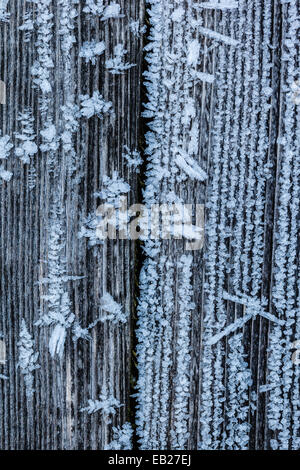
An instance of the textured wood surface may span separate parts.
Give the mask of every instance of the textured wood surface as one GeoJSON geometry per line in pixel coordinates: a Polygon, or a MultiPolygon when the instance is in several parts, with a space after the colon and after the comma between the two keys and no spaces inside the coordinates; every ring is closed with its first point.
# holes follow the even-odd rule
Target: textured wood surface
{"type": "Polygon", "coordinates": [[[83,11],[87,2],[67,0],[10,0],[7,9],[10,17],[0,23],[1,136],[9,135],[13,146],[0,164],[13,175],[8,182],[0,175],[0,449],[104,449],[114,439],[113,426],[132,423],[135,449],[300,449],[299,365],[292,361],[292,344],[300,338],[299,301],[299,0],[243,0],[226,2],[231,8],[206,8],[200,0],[118,0],[122,16],[105,20],[83,11]],[[195,250],[187,250],[187,240],[111,240],[91,247],[88,238],[79,236],[88,216],[94,214],[101,200],[94,194],[103,188],[103,177],[113,177],[116,171],[130,186],[128,203],[163,204],[167,203],[198,204],[204,208],[205,243],[195,250]],[[76,315],[71,327],[61,327],[65,337],[62,356],[48,353],[55,325],[37,325],[36,321],[53,310],[48,295],[55,288],[69,313],[76,315]],[[29,394],[20,365],[20,335],[23,319],[32,338],[40,367],[32,371],[34,394],[29,394]],[[26,164],[16,154],[20,129],[19,113],[32,112],[37,151],[26,164]],[[112,108],[100,116],[79,116],[82,95],[92,96],[97,89],[112,108]],[[106,392],[122,404],[109,419],[100,411],[91,414],[80,410],[106,392]],[[126,323],[98,320],[106,314],[100,299],[108,292],[128,316],[126,323]],[[134,66],[120,74],[112,74],[105,66],[119,43],[127,50],[126,61],[134,66]],[[79,55],[85,42],[104,41],[106,50],[92,62],[79,55]],[[142,152],[144,161],[139,173],[129,166],[124,156],[125,148],[142,152]],[[92,338],[74,341],[72,329],[77,320],[83,329],[96,322],[88,331],[92,338]],[[134,20],[145,26],[144,34],[135,34],[129,24],[134,20]],[[33,21],[33,30],[18,29],[28,18],[33,21]],[[50,127],[56,131],[48,143],[44,131],[50,127]]]}
{"type": "Polygon", "coordinates": [[[139,391],[137,421],[141,447],[145,449],[185,448],[196,449],[299,449],[299,370],[292,358],[293,341],[297,340],[299,316],[298,284],[299,262],[299,142],[297,135],[299,111],[295,98],[299,52],[297,12],[300,2],[247,1],[227,2],[210,7],[200,2],[165,1],[153,1],[149,10],[151,29],[147,60],[149,64],[148,104],[151,133],[146,136],[149,166],[146,183],[146,200],[150,203],[165,203],[172,191],[185,202],[202,203],[205,207],[205,242],[203,250],[192,252],[192,276],[181,277],[182,265],[188,266],[186,244],[174,241],[147,242],[147,257],[141,279],[141,297],[138,326],[139,391]],[[201,171],[197,166],[198,179],[186,165],[178,164],[178,154],[191,166],[190,156],[209,176],[201,182],[201,171]],[[195,155],[189,148],[194,137],[197,141],[195,155]],[[193,132],[193,125],[199,123],[199,134],[193,132]],[[203,74],[195,81],[195,70],[203,74]],[[153,301],[155,288],[159,294],[153,301]]]}
{"type": "Polygon", "coordinates": [[[78,235],[84,217],[96,210],[99,201],[92,194],[100,189],[103,175],[112,176],[114,169],[131,184],[130,199],[136,200],[136,176],[127,166],[122,154],[126,144],[131,150],[138,147],[140,103],[141,51],[141,40],[131,33],[128,26],[131,20],[143,22],[144,8],[143,2],[119,2],[124,17],[103,22],[83,12],[83,1],[77,4],[70,1],[40,2],[11,1],[8,9],[10,16],[9,21],[1,24],[1,78],[6,85],[6,104],[1,106],[1,131],[13,137],[18,128],[17,115],[27,107],[32,108],[35,119],[34,131],[37,136],[37,144],[41,142],[40,132],[49,118],[61,136],[67,125],[60,107],[72,99],[78,105],[79,95],[91,95],[98,89],[106,101],[111,101],[114,113],[102,117],[80,118],[79,128],[72,136],[72,150],[65,150],[61,143],[55,153],[38,151],[33,160],[36,170],[36,185],[31,191],[28,187],[29,166],[22,164],[12,151],[5,167],[14,173],[10,182],[1,184],[1,319],[0,330],[3,334],[6,347],[6,361],[0,371],[10,379],[1,381],[0,444],[1,449],[46,449],[103,448],[111,439],[111,424],[106,424],[100,415],[88,415],[79,411],[90,398],[96,399],[106,383],[111,393],[124,405],[113,420],[115,425],[128,420],[130,412],[129,406],[132,335],[131,321],[120,327],[107,322],[98,324],[93,330],[91,341],[79,340],[75,344],[68,333],[63,359],[49,357],[49,328],[33,326],[47,306],[42,298],[46,287],[37,285],[39,280],[47,276],[47,264],[51,223],[51,206],[56,199],[60,200],[63,236],[66,240],[65,253],[67,275],[84,276],[83,280],[69,281],[66,288],[69,293],[73,311],[83,327],[97,319],[100,311],[100,298],[107,290],[131,316],[133,310],[135,269],[134,245],[128,241],[110,241],[99,247],[88,247],[87,239],[79,239],[78,235]],[[22,25],[25,7],[35,20],[43,14],[54,15],[47,20],[50,27],[47,49],[53,63],[50,73],[51,92],[43,94],[38,86],[33,87],[31,68],[38,55],[36,44],[42,31],[36,23],[27,43],[24,33],[17,28],[22,25]],[[21,319],[25,320],[37,346],[41,368],[35,372],[35,394],[32,402],[26,402],[24,383],[16,365],[18,360],[17,345],[21,319]],[[126,60],[137,65],[123,75],[113,75],[105,69],[105,62],[112,54],[114,46],[121,42],[128,51],[126,60]],[[93,65],[78,56],[83,41],[104,40],[107,46],[106,53],[93,65]],[[75,42],[69,51],[65,51],[66,34],[60,34],[65,9],[69,26],[74,28],[75,42]],[[76,17],[72,20],[69,12],[72,6],[76,11],[76,17]],[[48,167],[50,158],[54,159],[52,168],[48,167]],[[46,103],[46,111],[41,111],[41,106],[46,103]]]}

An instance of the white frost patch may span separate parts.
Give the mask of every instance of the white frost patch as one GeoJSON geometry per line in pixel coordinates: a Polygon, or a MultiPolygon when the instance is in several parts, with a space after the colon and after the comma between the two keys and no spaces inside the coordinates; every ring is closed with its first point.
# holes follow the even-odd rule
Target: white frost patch
{"type": "Polygon", "coordinates": [[[81,108],[80,115],[89,118],[95,115],[100,118],[106,113],[110,112],[112,109],[112,102],[106,102],[103,98],[99,91],[95,91],[91,97],[87,95],[81,95],[80,98],[81,104],[81,108]]]}
{"type": "Polygon", "coordinates": [[[136,66],[136,64],[131,64],[127,62],[125,62],[125,55],[127,54],[127,50],[125,49],[124,48],[122,44],[119,44],[114,47],[114,56],[106,61],[106,68],[113,74],[121,74],[127,70],[131,68],[136,66]]]}
{"type": "Polygon", "coordinates": [[[66,337],[66,327],[59,323],[54,327],[49,342],[49,350],[51,357],[55,357],[56,353],[61,359],[63,355],[65,341],[66,337]]]}
{"type": "Polygon", "coordinates": [[[233,0],[221,0],[219,1],[213,1],[203,2],[199,4],[199,8],[200,7],[207,9],[222,9],[220,10],[233,9],[238,8],[238,2],[233,0]]]}
{"type": "Polygon", "coordinates": [[[184,17],[185,11],[182,7],[178,7],[180,8],[175,9],[171,16],[171,17],[174,22],[178,22],[182,21],[183,17],[184,17]]]}
{"type": "Polygon", "coordinates": [[[79,56],[85,59],[86,62],[92,61],[90,62],[95,65],[96,59],[98,56],[102,55],[106,48],[105,44],[102,40],[102,42],[90,41],[92,42],[85,42],[81,48],[79,56]]]}
{"type": "Polygon", "coordinates": [[[34,28],[33,21],[29,19],[27,19],[19,28],[19,30],[24,31],[33,31],[34,28]]]}
{"type": "Polygon", "coordinates": [[[11,179],[13,175],[13,173],[9,171],[5,170],[3,166],[1,166],[0,169],[0,176],[4,181],[9,182],[11,179]]]}
{"type": "Polygon", "coordinates": [[[88,414],[92,414],[100,411],[107,423],[109,415],[115,415],[117,409],[123,406],[115,397],[111,395],[109,396],[105,389],[99,397],[99,401],[98,399],[94,400],[90,399],[88,401],[88,405],[85,407],[80,409],[81,412],[87,412],[88,414]]]}
{"type": "Polygon", "coordinates": [[[112,322],[116,324],[120,322],[122,323],[126,323],[127,322],[128,314],[124,313],[121,305],[117,303],[109,293],[105,293],[102,297],[100,301],[101,307],[102,309],[110,314],[103,318],[102,319],[101,321],[107,320],[111,320],[112,322]]]}
{"type": "Polygon", "coordinates": [[[24,42],[29,42],[31,38],[31,33],[33,32],[34,28],[34,24],[31,11],[27,12],[25,12],[23,16],[23,24],[18,28],[19,30],[24,32],[23,39],[24,42]]]}
{"type": "Polygon", "coordinates": [[[103,190],[99,192],[95,192],[94,195],[95,197],[99,197],[104,200],[109,204],[113,205],[115,208],[119,207],[119,199],[122,194],[127,194],[130,190],[130,186],[124,179],[119,176],[117,171],[114,171],[111,179],[107,174],[103,178],[102,182],[103,190]]]}
{"type": "Polygon", "coordinates": [[[40,149],[43,151],[55,151],[57,150],[59,145],[58,142],[58,138],[56,132],[56,126],[50,123],[47,123],[46,126],[40,133],[43,138],[44,144],[40,145],[40,149]]]}
{"type": "Polygon", "coordinates": [[[195,81],[201,81],[207,83],[213,83],[215,78],[214,77],[212,74],[207,73],[199,72],[193,69],[189,71],[192,77],[195,81]]]}
{"type": "Polygon", "coordinates": [[[32,81],[36,84],[39,85],[41,90],[42,90],[43,94],[49,93],[52,89],[50,82],[48,78],[50,69],[53,68],[53,63],[50,58],[48,64],[48,67],[43,68],[38,61],[35,61],[31,69],[31,73],[33,77],[37,77],[32,81]]]}
{"type": "Polygon", "coordinates": [[[26,389],[26,397],[31,398],[34,392],[33,383],[34,380],[33,371],[40,368],[40,366],[37,362],[39,353],[34,351],[34,342],[27,328],[24,320],[22,320],[20,334],[18,344],[18,362],[17,367],[19,367],[24,378],[25,385],[26,389]]]}
{"type": "Polygon", "coordinates": [[[226,327],[222,331],[215,335],[211,337],[208,341],[208,345],[216,344],[219,340],[240,328],[245,324],[251,319],[259,315],[277,324],[284,325],[284,321],[277,318],[273,315],[269,313],[264,311],[260,302],[255,299],[246,296],[241,294],[241,298],[234,295],[230,295],[225,290],[223,293],[223,298],[230,301],[241,304],[246,306],[249,312],[226,327]]]}
{"type": "Polygon", "coordinates": [[[143,162],[139,152],[136,149],[131,151],[130,150],[127,146],[124,146],[124,149],[126,153],[123,153],[123,159],[124,157],[127,161],[128,166],[130,169],[134,169],[138,174],[140,170],[138,168],[143,162]]]}
{"type": "Polygon", "coordinates": [[[194,40],[189,44],[188,49],[187,64],[196,68],[199,57],[200,51],[200,43],[197,41],[199,40],[194,40]]]}
{"type": "Polygon", "coordinates": [[[114,2],[112,3],[106,7],[101,18],[101,21],[104,21],[113,18],[119,18],[125,16],[120,14],[120,5],[114,2]]]}
{"type": "Polygon", "coordinates": [[[133,430],[131,425],[128,421],[121,427],[114,427],[112,428],[113,432],[113,441],[110,442],[105,448],[105,450],[132,450],[132,444],[133,430]]]}
{"type": "Polygon", "coordinates": [[[27,141],[22,144],[22,147],[20,147],[16,149],[16,155],[19,156],[24,163],[30,163],[30,159],[29,157],[37,153],[37,146],[34,142],[28,141],[27,141]]]}
{"type": "Polygon", "coordinates": [[[191,122],[192,119],[195,118],[196,114],[195,100],[191,97],[187,99],[183,110],[183,117],[182,121],[185,126],[189,126],[191,122]]]}
{"type": "Polygon", "coordinates": [[[134,36],[138,38],[143,34],[146,32],[146,26],[140,24],[139,20],[135,21],[136,20],[131,19],[129,26],[130,30],[134,36]]]}
{"type": "Polygon", "coordinates": [[[0,138],[0,158],[1,160],[6,159],[9,157],[10,151],[13,146],[10,142],[10,136],[8,135],[4,135],[4,136],[0,138]]]}
{"type": "Polygon", "coordinates": [[[115,2],[111,2],[108,6],[105,6],[103,0],[87,0],[86,3],[85,7],[83,8],[83,12],[88,13],[99,16],[102,22],[103,21],[113,18],[120,18],[124,16],[125,15],[120,14],[120,5],[115,2]]]}
{"type": "Polygon", "coordinates": [[[208,37],[212,39],[214,39],[225,44],[233,46],[237,46],[239,44],[238,41],[233,38],[230,37],[216,32],[210,29],[201,27],[199,28],[199,32],[208,37]]]}
{"type": "Polygon", "coordinates": [[[270,391],[276,387],[276,384],[264,384],[266,385],[261,385],[259,389],[259,393],[265,393],[269,391],[270,391]]]}
{"type": "Polygon", "coordinates": [[[0,21],[5,22],[7,22],[10,16],[10,14],[5,10],[7,10],[8,0],[1,0],[0,3],[0,21]]]}
{"type": "Polygon", "coordinates": [[[90,214],[83,220],[83,224],[78,234],[78,238],[88,238],[88,246],[91,247],[98,245],[103,244],[103,241],[98,238],[97,233],[97,229],[102,220],[102,216],[100,215],[94,214],[90,214]]]}
{"type": "Polygon", "coordinates": [[[72,338],[74,342],[81,338],[86,340],[90,340],[91,338],[91,337],[88,332],[88,328],[82,328],[78,321],[75,321],[72,328],[73,336],[72,338]]]}
{"type": "Polygon", "coordinates": [[[198,164],[195,160],[182,152],[176,156],[175,161],[179,168],[181,168],[191,179],[195,179],[201,181],[205,181],[207,178],[207,174],[198,164]]]}
{"type": "Polygon", "coordinates": [[[17,119],[21,124],[22,128],[22,131],[15,134],[15,138],[20,141],[17,148],[16,146],[15,153],[18,158],[19,157],[24,164],[29,164],[32,156],[36,154],[38,150],[37,146],[34,141],[35,137],[33,126],[34,124],[34,119],[31,112],[27,109],[24,113],[20,113],[17,119]]]}

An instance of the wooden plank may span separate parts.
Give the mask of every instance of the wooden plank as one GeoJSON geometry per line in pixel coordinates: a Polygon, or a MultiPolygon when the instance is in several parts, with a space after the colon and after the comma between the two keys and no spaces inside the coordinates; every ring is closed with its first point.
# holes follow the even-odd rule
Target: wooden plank
{"type": "Polygon", "coordinates": [[[8,134],[16,145],[15,132],[20,132],[19,113],[30,107],[35,118],[34,130],[39,151],[31,159],[31,164],[23,164],[15,154],[15,146],[5,164],[6,169],[14,173],[11,181],[1,183],[1,326],[7,351],[7,363],[0,368],[9,380],[1,380],[0,447],[4,449],[58,449],[103,448],[112,438],[112,425],[122,425],[129,417],[132,328],[130,319],[133,311],[134,245],[128,241],[106,241],[103,246],[88,248],[88,239],[78,237],[84,218],[94,211],[100,202],[92,194],[101,188],[103,176],[112,176],[115,171],[131,184],[130,199],[135,200],[137,181],[134,171],[129,170],[123,155],[125,144],[131,151],[138,148],[142,35],[133,35],[128,26],[132,20],[143,22],[144,2],[119,2],[122,17],[104,20],[83,11],[84,2],[77,4],[70,0],[31,2],[16,0],[9,3],[9,20],[1,24],[1,77],[7,88],[7,101],[2,104],[1,121],[2,135],[8,134]],[[81,280],[58,283],[70,300],[70,309],[84,328],[106,312],[101,311],[100,300],[104,292],[109,292],[128,314],[128,321],[121,325],[110,322],[98,323],[91,331],[91,340],[72,341],[72,328],[68,329],[62,357],[50,357],[48,344],[55,326],[36,326],[35,322],[49,310],[49,302],[42,297],[48,295],[52,285],[36,283],[49,275],[49,257],[53,256],[53,211],[57,211],[61,246],[57,259],[57,269],[69,276],[83,276],[81,280]],[[34,340],[41,368],[34,372],[34,397],[28,401],[21,371],[17,368],[20,327],[22,318],[34,340]],[[114,113],[99,117],[76,117],[74,105],[80,106],[79,95],[92,95],[97,89],[106,101],[111,101],[114,113]],[[106,386],[109,395],[115,396],[123,406],[119,408],[111,423],[99,412],[93,416],[79,411],[92,399],[98,399],[106,386]],[[119,75],[113,75],[104,67],[119,42],[128,50],[126,60],[136,66],[119,75]],[[106,52],[92,64],[79,57],[83,42],[105,40],[106,52]],[[54,125],[60,141],[56,150],[41,151],[42,131],[50,124],[54,125]],[[35,61],[39,61],[46,75],[41,77],[41,70],[36,71],[40,82],[34,88],[31,70],[35,61]],[[25,11],[33,21],[34,31],[20,31],[25,11]],[[28,188],[33,164],[37,173],[34,188],[28,188]],[[52,89],[42,91],[42,78],[48,79],[52,89]],[[70,105],[70,113],[63,113],[62,106],[70,105]],[[76,42],[66,43],[72,33],[76,42]],[[53,66],[45,61],[53,60],[53,66]]]}
{"type": "Polygon", "coordinates": [[[0,10],[0,334],[0,449],[126,449],[132,446],[137,449],[182,450],[299,449],[299,365],[291,358],[300,336],[299,307],[299,17],[299,1],[246,0],[232,1],[159,0],[143,1],[12,0],[0,10]],[[140,230],[122,237],[117,225],[117,239],[99,241],[99,208],[104,201],[117,209],[120,195],[124,195],[128,205],[144,203],[129,215],[140,230]],[[164,211],[155,222],[162,230],[173,216],[174,204],[180,209],[192,209],[192,220],[185,229],[195,232],[195,225],[202,230],[198,245],[189,246],[195,237],[147,233],[141,219],[144,209],[155,220],[157,205],[164,211]],[[123,426],[124,442],[120,442],[112,427],[123,426]],[[139,169],[129,162],[141,152],[143,159],[139,169]]]}

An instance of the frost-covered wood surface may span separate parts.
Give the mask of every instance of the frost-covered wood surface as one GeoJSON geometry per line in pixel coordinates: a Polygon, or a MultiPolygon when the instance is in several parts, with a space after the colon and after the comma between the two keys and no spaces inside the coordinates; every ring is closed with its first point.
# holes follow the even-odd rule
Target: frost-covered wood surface
{"type": "Polygon", "coordinates": [[[6,85],[6,103],[1,105],[0,172],[1,315],[0,320],[0,449],[130,449],[133,445],[141,449],[300,449],[299,345],[300,335],[299,296],[299,165],[300,153],[299,0],[148,0],[113,1],[89,0],[2,1],[0,32],[0,78],[6,85]],[[140,218],[140,242],[119,239],[101,242],[95,234],[99,219],[95,210],[102,200],[116,206],[119,195],[129,196],[129,204],[143,202],[149,211],[156,204],[194,204],[193,224],[205,226],[196,243],[187,231],[184,239],[150,239],[140,218]],[[138,169],[139,152],[143,152],[144,164],[138,169]]]}
{"type": "Polygon", "coordinates": [[[80,412],[92,400],[99,400],[100,395],[107,395],[105,403],[114,398],[122,407],[112,407],[114,425],[120,425],[129,420],[129,406],[132,336],[131,318],[135,277],[134,246],[128,241],[115,241],[93,246],[95,231],[95,212],[100,200],[93,195],[102,188],[103,176],[113,178],[114,173],[130,182],[130,200],[136,200],[136,175],[128,166],[123,155],[125,145],[131,150],[138,148],[141,62],[141,36],[133,33],[129,26],[133,22],[143,23],[144,6],[142,1],[119,1],[119,12],[105,10],[107,3],[94,14],[85,10],[90,2],[40,0],[36,1],[11,0],[6,8],[10,18],[0,24],[1,37],[0,60],[1,78],[6,85],[6,105],[1,105],[1,120],[2,136],[10,136],[8,143],[1,138],[1,165],[13,175],[1,173],[1,319],[0,328],[6,348],[6,360],[0,371],[7,379],[0,379],[0,448],[5,449],[50,449],[103,448],[112,438],[111,414],[80,412]],[[126,318],[121,321],[100,321],[88,331],[80,331],[107,314],[100,299],[106,293],[121,307],[126,318]],[[118,43],[128,50],[124,60],[135,65],[122,74],[113,74],[106,66],[118,43]],[[106,49],[101,55],[89,58],[81,57],[82,47],[87,43],[103,43],[106,49]],[[28,334],[33,338],[39,369],[31,370],[30,340],[28,334]],[[22,333],[29,352],[20,359],[22,333]],[[26,377],[26,373],[34,377],[33,384],[26,377]],[[89,338],[75,338],[88,333],[89,338]],[[87,102],[93,95],[95,102],[87,102]],[[8,149],[10,141],[15,146],[8,149]]]}

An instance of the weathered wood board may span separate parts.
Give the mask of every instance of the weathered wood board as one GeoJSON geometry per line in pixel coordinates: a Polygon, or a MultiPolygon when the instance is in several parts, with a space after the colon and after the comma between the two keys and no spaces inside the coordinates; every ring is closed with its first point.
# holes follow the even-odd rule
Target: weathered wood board
{"type": "MultiPolygon", "coordinates": [[[[131,448],[150,449],[300,449],[299,341],[300,337],[299,292],[299,229],[300,169],[299,0],[201,0],[33,0],[1,0],[0,5],[0,205],[0,449],[127,449],[131,448]],[[119,234],[122,220],[115,224],[117,239],[99,240],[100,206],[105,201],[118,211],[121,195],[129,205],[143,202],[146,214],[159,204],[170,210],[189,204],[185,232],[151,238],[143,226],[140,207],[125,222],[139,215],[139,242],[119,234]]],[[[166,211],[158,221],[173,219],[166,211]]]]}

